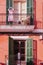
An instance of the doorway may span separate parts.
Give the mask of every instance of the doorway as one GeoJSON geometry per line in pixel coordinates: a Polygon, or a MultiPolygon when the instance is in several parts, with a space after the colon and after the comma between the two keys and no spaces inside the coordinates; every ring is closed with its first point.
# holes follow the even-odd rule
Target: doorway
{"type": "Polygon", "coordinates": [[[25,40],[14,40],[14,54],[16,58],[14,59],[17,60],[18,60],[19,57],[22,62],[23,61],[25,60],[25,40]],[[18,53],[20,53],[20,54],[18,58],[18,53]]]}
{"type": "Polygon", "coordinates": [[[17,37],[15,36],[12,37],[14,38],[10,37],[9,38],[9,65],[19,65],[17,64],[22,65],[27,65],[31,62],[32,62],[36,63],[33,65],[36,65],[37,64],[35,59],[37,58],[37,53],[36,55],[37,51],[37,49],[36,51],[37,47],[36,43],[38,42],[34,41],[32,41],[34,40],[28,37],[22,36],[24,37],[20,36],[22,37],[18,36],[17,37]],[[34,51],[34,49],[35,49],[35,50],[34,51]]]}
{"type": "Polygon", "coordinates": [[[25,61],[25,40],[14,40],[11,38],[9,38],[9,65],[17,65],[17,64],[21,65],[21,61],[25,61]]]}

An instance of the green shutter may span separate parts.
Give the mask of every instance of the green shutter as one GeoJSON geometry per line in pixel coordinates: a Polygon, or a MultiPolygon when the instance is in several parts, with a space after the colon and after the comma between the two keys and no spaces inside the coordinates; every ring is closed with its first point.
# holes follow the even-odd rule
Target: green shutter
{"type": "Polygon", "coordinates": [[[13,39],[9,37],[9,65],[13,65],[14,61],[14,46],[13,48],[14,44],[13,42],[15,41],[13,39]]]}
{"type": "Polygon", "coordinates": [[[26,54],[27,53],[26,59],[27,57],[27,62],[30,62],[28,61],[33,59],[33,40],[32,39],[28,39],[26,45],[27,43],[26,47],[27,45],[26,49],[27,47],[26,51],[27,50],[26,54]]]}
{"type": "Polygon", "coordinates": [[[6,22],[8,25],[8,8],[11,7],[12,7],[12,0],[6,0],[6,22]]]}
{"type": "Polygon", "coordinates": [[[9,4],[9,0],[6,0],[6,25],[8,22],[8,12],[9,4]]]}
{"type": "Polygon", "coordinates": [[[10,4],[11,2],[10,7],[12,7],[12,0],[10,0],[10,4]]]}
{"type": "Polygon", "coordinates": [[[27,0],[27,13],[28,15],[32,15],[33,11],[32,13],[33,9],[33,0],[27,0]]]}

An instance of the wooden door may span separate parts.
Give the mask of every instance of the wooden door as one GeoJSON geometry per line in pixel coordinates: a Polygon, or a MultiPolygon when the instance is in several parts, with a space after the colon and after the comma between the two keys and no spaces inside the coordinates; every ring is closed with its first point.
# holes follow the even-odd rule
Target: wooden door
{"type": "Polygon", "coordinates": [[[13,39],[9,37],[9,65],[14,65],[14,48],[13,45],[14,47],[13,39]]]}

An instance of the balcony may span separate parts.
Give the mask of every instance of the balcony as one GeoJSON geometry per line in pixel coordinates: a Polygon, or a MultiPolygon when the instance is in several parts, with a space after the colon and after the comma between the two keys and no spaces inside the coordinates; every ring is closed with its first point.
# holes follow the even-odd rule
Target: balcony
{"type": "MultiPolygon", "coordinates": [[[[12,23],[9,23],[7,18],[7,22],[6,20],[6,15],[7,14],[3,13],[1,14],[0,15],[0,32],[32,32],[33,31],[35,26],[34,23],[30,21],[29,17],[27,17],[27,14],[14,14],[16,13],[13,14],[14,20],[12,23]]],[[[7,16],[8,18],[8,15],[7,16]]]]}

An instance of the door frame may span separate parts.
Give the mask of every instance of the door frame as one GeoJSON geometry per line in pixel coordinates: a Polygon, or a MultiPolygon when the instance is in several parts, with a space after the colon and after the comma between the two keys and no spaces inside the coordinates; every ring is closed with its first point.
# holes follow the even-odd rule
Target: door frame
{"type": "MultiPolygon", "coordinates": [[[[9,36],[9,38],[12,38],[14,40],[25,40],[25,53],[26,51],[26,40],[28,39],[32,39],[28,36],[9,36]]],[[[25,60],[26,62],[26,58],[25,56],[25,60]]],[[[9,49],[8,50],[9,52],[9,49]]],[[[26,56],[26,53],[25,54],[26,56]]],[[[9,57],[9,54],[8,55],[9,57]]]]}
{"type": "MultiPolygon", "coordinates": [[[[26,45],[27,41],[26,40],[28,39],[32,39],[28,36],[10,36],[10,38],[12,38],[14,40],[25,40],[25,51],[26,53],[27,49],[26,46],[27,48],[27,43],[26,45]]],[[[25,60],[26,62],[26,58],[25,56],[25,60]]],[[[24,54],[27,55],[27,53],[24,54]]]]}
{"type": "MultiPolygon", "coordinates": [[[[12,38],[14,40],[25,40],[25,55],[28,53],[26,53],[27,51],[27,47],[26,49],[27,45],[26,42],[27,44],[27,39],[32,39],[28,36],[9,36],[9,38],[12,38]]],[[[27,59],[26,55],[25,58],[25,63],[27,59]]],[[[9,52],[9,49],[8,50],[9,52]]]]}
{"type": "Polygon", "coordinates": [[[30,39],[29,36],[9,36],[14,40],[25,40],[30,39]]]}
{"type": "MultiPolygon", "coordinates": [[[[12,38],[13,40],[25,40],[25,48],[27,47],[26,45],[27,45],[26,43],[28,42],[26,41],[27,39],[33,39],[28,36],[9,36],[9,38],[12,38]]],[[[36,46],[36,57],[37,57],[37,46],[36,46]]],[[[33,40],[33,43],[34,43],[34,41],[37,42],[36,40],[33,40]]],[[[26,61],[26,57],[25,57],[25,61],[26,61]]],[[[37,60],[36,60],[36,64],[37,64],[37,60]]],[[[9,47],[9,44],[8,44],[8,47],[9,47]]],[[[9,51],[9,48],[8,48],[8,51],[9,51]]],[[[26,52],[26,49],[25,49],[25,52],[26,52]]],[[[9,56],[9,53],[8,53],[8,56],[9,56]]],[[[8,61],[9,61],[9,58],[8,61]]],[[[37,45],[37,43],[36,44],[37,45]]],[[[33,44],[32,45],[33,45],[33,44]]],[[[34,46],[33,46],[34,47],[34,46]]],[[[25,54],[26,54],[26,53],[25,54]]]]}

